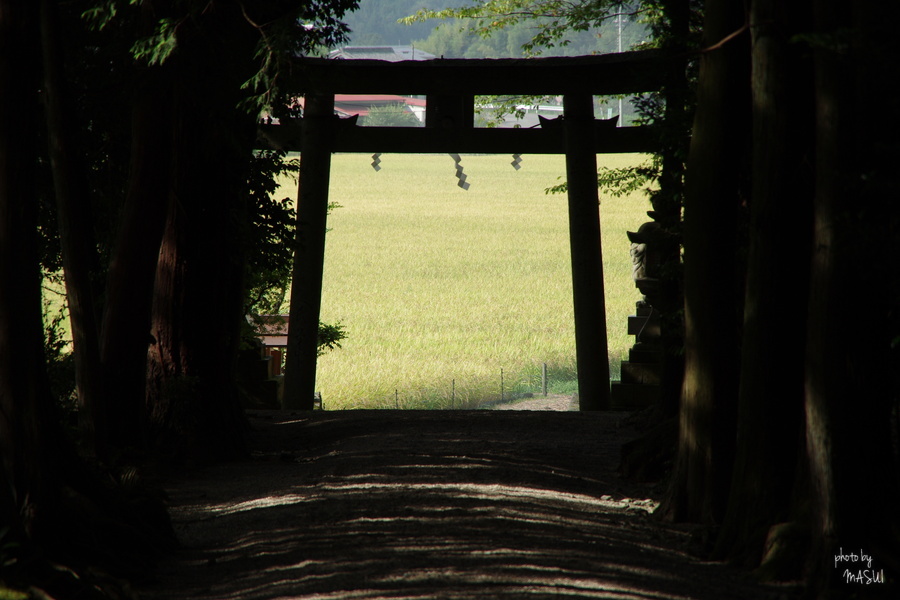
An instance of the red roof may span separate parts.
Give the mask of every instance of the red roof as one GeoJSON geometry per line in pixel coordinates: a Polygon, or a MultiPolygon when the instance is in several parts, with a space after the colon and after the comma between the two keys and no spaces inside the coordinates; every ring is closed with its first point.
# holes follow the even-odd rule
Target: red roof
{"type": "Polygon", "coordinates": [[[335,103],[356,103],[367,104],[380,103],[384,104],[397,103],[408,104],[420,106],[425,106],[425,100],[396,95],[378,94],[363,95],[355,94],[336,94],[334,97],[335,103]]]}
{"type": "MultiPolygon", "coordinates": [[[[365,116],[369,114],[369,109],[373,106],[383,106],[401,104],[408,106],[425,107],[427,102],[423,99],[413,98],[398,95],[376,94],[364,95],[352,94],[338,94],[334,96],[335,107],[335,111],[345,115],[356,115],[365,116]]],[[[304,106],[304,98],[299,98],[300,105],[304,106]]]]}

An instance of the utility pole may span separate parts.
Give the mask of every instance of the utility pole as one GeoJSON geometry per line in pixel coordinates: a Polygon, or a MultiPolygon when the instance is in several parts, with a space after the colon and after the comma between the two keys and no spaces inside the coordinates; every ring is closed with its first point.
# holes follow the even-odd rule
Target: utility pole
{"type": "MultiPolygon", "coordinates": [[[[622,54],[622,14],[618,13],[616,18],[617,26],[617,52],[622,54]]],[[[623,112],[623,101],[621,97],[618,100],[618,116],[617,127],[621,127],[624,125],[623,112]]]]}

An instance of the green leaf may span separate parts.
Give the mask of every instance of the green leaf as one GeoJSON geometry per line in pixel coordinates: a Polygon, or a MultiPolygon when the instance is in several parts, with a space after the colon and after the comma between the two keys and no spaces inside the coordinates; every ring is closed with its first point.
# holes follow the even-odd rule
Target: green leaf
{"type": "Polygon", "coordinates": [[[145,62],[150,65],[159,65],[169,58],[177,48],[176,32],[179,22],[173,19],[161,19],[158,24],[155,33],[148,37],[136,41],[131,50],[135,59],[145,62]]]}
{"type": "Polygon", "coordinates": [[[81,17],[87,22],[90,29],[97,31],[104,29],[115,17],[117,13],[116,3],[113,1],[109,1],[90,8],[82,12],[81,17]]]}

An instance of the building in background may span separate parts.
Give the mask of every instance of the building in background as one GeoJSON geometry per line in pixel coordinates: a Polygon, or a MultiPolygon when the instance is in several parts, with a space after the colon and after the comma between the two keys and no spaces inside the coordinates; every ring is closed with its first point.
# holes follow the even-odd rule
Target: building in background
{"type": "Polygon", "coordinates": [[[328,58],[337,59],[365,59],[384,60],[390,62],[397,62],[407,60],[428,60],[437,58],[435,55],[416,48],[413,46],[348,46],[333,50],[329,53],[328,58]]]}

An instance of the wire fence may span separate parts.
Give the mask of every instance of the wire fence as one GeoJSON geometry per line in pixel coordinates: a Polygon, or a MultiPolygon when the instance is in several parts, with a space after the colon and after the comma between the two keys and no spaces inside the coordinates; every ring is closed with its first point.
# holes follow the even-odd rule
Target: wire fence
{"type": "Polygon", "coordinates": [[[554,367],[545,363],[522,371],[511,371],[500,367],[494,379],[479,378],[476,382],[453,378],[435,385],[419,387],[399,387],[367,397],[364,406],[358,405],[346,408],[413,409],[442,410],[472,410],[527,398],[544,397],[554,393],[577,393],[577,376],[572,367],[554,367]]]}

